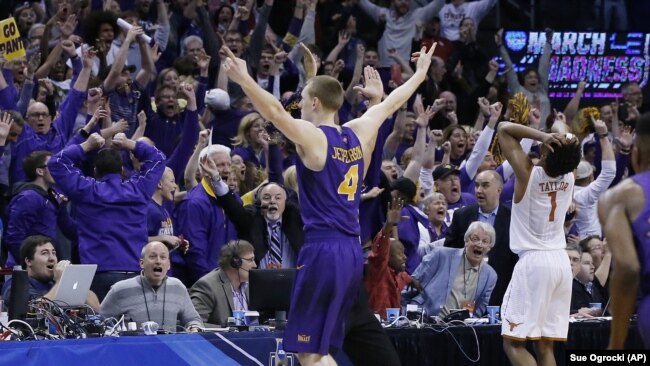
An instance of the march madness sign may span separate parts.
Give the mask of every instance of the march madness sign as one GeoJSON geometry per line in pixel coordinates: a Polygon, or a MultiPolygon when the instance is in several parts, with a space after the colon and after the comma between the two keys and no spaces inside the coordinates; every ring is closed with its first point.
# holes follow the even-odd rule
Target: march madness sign
{"type": "MultiPolygon", "coordinates": [[[[555,32],[551,41],[552,51],[549,67],[549,97],[562,98],[571,98],[574,94],[578,84],[582,79],[587,83],[584,98],[613,98],[619,95],[621,85],[626,82],[637,82],[642,88],[648,83],[650,34],[642,33],[568,32],[555,32]]],[[[506,31],[504,35],[504,43],[511,57],[515,71],[520,72],[531,66],[536,68],[546,41],[546,33],[535,31],[506,31]]]]}

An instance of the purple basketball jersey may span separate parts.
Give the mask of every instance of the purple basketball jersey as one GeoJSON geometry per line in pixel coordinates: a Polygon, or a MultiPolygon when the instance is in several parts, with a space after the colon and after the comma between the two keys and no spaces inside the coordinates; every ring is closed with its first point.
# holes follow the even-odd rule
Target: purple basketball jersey
{"type": "Polygon", "coordinates": [[[643,295],[647,296],[650,295],[650,172],[646,172],[629,177],[635,182],[642,187],[645,197],[645,206],[640,214],[632,224],[632,230],[637,251],[641,267],[641,276],[640,283],[643,295]]]}
{"type": "Polygon", "coordinates": [[[359,219],[359,201],[364,172],[364,164],[362,148],[359,140],[352,130],[342,126],[340,134],[336,127],[326,126],[319,127],[325,134],[328,142],[326,163],[323,169],[317,172],[307,169],[299,159],[296,163],[298,182],[300,194],[299,200],[301,213],[303,219],[305,234],[320,231],[328,231],[353,236],[360,236],[359,219]]]}

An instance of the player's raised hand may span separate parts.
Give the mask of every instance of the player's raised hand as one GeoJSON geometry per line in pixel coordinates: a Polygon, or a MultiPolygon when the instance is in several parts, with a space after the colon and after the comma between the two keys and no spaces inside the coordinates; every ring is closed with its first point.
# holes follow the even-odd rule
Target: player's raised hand
{"type": "Polygon", "coordinates": [[[431,59],[434,51],[438,43],[434,42],[431,47],[427,52],[426,47],[422,47],[421,52],[416,52],[412,54],[411,61],[416,63],[416,73],[426,74],[431,63],[431,59]]]}
{"type": "Polygon", "coordinates": [[[300,47],[303,53],[303,62],[306,76],[306,80],[309,80],[315,76],[316,76],[318,70],[318,66],[316,63],[315,58],[311,52],[308,47],[301,42],[300,47]]]}
{"type": "Polygon", "coordinates": [[[370,100],[381,100],[383,93],[383,84],[381,80],[380,76],[377,70],[370,66],[366,66],[364,69],[364,80],[365,84],[364,87],[356,86],[353,88],[360,93],[366,98],[370,100]]]}
{"type": "Polygon", "coordinates": [[[543,145],[544,145],[552,152],[554,152],[554,148],[553,145],[559,146],[563,145],[565,140],[564,138],[564,134],[558,133],[552,133],[550,134],[545,134],[541,141],[543,145]]]}
{"type": "Polygon", "coordinates": [[[222,46],[221,51],[225,53],[226,57],[222,64],[227,76],[236,83],[240,84],[251,78],[248,72],[246,63],[243,59],[237,58],[227,46],[222,46]]]}

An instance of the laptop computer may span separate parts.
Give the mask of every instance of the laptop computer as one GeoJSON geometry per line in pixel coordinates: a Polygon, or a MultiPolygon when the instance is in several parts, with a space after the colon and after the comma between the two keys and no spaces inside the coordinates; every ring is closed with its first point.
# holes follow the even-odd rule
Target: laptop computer
{"type": "Polygon", "coordinates": [[[83,265],[67,265],[64,269],[63,273],[59,282],[59,286],[55,294],[53,301],[59,305],[65,307],[75,307],[84,305],[93,279],[97,268],[97,264],[85,264],[83,265]]]}

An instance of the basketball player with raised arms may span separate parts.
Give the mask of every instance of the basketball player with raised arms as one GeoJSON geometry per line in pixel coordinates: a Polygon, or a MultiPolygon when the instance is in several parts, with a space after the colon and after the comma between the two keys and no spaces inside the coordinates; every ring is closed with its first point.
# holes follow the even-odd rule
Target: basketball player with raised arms
{"type": "Polygon", "coordinates": [[[568,128],[562,119],[557,119],[553,126],[554,133],[546,133],[526,126],[505,122],[498,125],[498,140],[502,151],[513,168],[516,177],[510,228],[510,249],[520,256],[504,297],[501,309],[504,350],[513,365],[556,365],[552,342],[566,340],[568,333],[572,280],[571,265],[565,252],[566,242],[563,227],[566,212],[572,201],[575,178],[573,172],[579,163],[581,156],[580,146],[576,137],[568,132],[568,128]],[[534,165],[518,143],[524,138],[529,138],[543,143],[539,164],[534,165]],[[537,361],[526,349],[526,340],[533,340],[537,361]]]}
{"type": "Polygon", "coordinates": [[[226,48],[221,49],[229,55],[223,63],[224,70],[230,79],[240,85],[259,113],[296,144],[299,160],[296,165],[300,192],[300,209],[304,224],[305,242],[299,254],[288,322],[284,337],[285,350],[297,352],[302,365],[336,365],[333,357],[329,355],[330,348],[341,348],[345,330],[345,323],[362,283],[363,254],[360,242],[359,209],[361,186],[381,123],[403,105],[425,79],[435,45],[427,53],[425,48],[413,55],[417,66],[414,76],[392,92],[380,103],[384,88],[377,71],[370,67],[364,69],[365,86],[357,89],[366,96],[372,96],[371,107],[360,117],[340,126],[335,123],[335,116],[343,101],[343,90],[339,81],[329,76],[316,76],[309,81],[302,92],[301,109],[302,119],[294,119],[274,96],[262,89],[248,73],[245,61],[237,58],[226,48]]]}
{"type": "Polygon", "coordinates": [[[635,141],[631,151],[631,162],[636,174],[625,180],[609,190],[599,199],[599,215],[612,256],[612,269],[610,280],[612,322],[609,349],[623,349],[628,332],[630,316],[634,313],[639,286],[641,286],[642,297],[638,305],[638,327],[646,349],[650,347],[650,114],[643,114],[637,121],[636,126],[635,141]]]}

